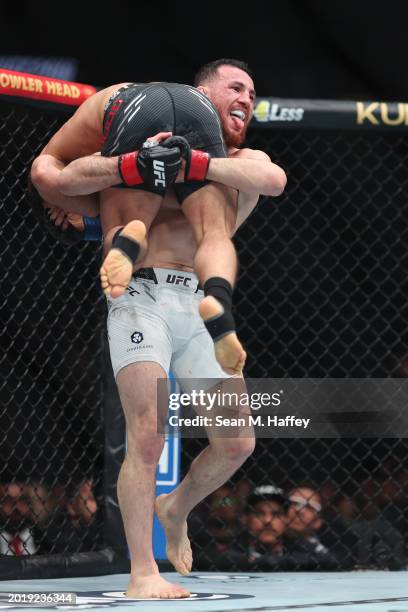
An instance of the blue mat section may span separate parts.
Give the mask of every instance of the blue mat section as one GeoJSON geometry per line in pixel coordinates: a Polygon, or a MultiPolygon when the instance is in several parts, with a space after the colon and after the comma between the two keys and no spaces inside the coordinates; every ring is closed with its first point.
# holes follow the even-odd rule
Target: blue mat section
{"type": "MultiPolygon", "coordinates": [[[[215,612],[231,610],[238,612],[257,610],[264,612],[276,610],[293,610],[339,612],[408,612],[408,572],[375,572],[371,571],[343,573],[311,573],[225,574],[192,574],[188,577],[181,577],[176,574],[163,574],[164,577],[189,589],[192,594],[190,600],[167,601],[125,600],[123,594],[129,576],[123,575],[47,580],[13,581],[0,582],[0,609],[22,609],[21,604],[6,604],[4,593],[14,593],[75,592],[77,597],[77,606],[58,608],[80,610],[79,604],[91,610],[106,610],[111,608],[119,612],[131,609],[158,612],[165,610],[215,612]]],[[[44,608],[36,606],[37,610],[49,610],[54,608],[44,608]]]]}

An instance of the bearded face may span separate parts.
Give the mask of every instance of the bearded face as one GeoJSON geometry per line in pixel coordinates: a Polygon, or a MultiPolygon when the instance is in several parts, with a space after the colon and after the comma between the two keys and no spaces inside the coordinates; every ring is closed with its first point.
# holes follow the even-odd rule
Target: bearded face
{"type": "Polygon", "coordinates": [[[220,116],[224,138],[227,147],[240,147],[244,143],[248,126],[252,117],[255,98],[254,86],[252,80],[246,72],[233,66],[225,65],[218,68],[217,74],[202,86],[202,91],[207,95],[216,107],[220,116]]]}
{"type": "MultiPolygon", "coordinates": [[[[224,139],[225,143],[227,147],[231,147],[240,148],[243,144],[245,142],[248,125],[249,124],[241,119],[239,122],[234,122],[235,124],[231,128],[231,121],[226,118],[221,117],[221,122],[224,139]]],[[[235,115],[229,115],[232,117],[235,115]]],[[[243,112],[241,111],[235,111],[238,112],[243,112]]]]}

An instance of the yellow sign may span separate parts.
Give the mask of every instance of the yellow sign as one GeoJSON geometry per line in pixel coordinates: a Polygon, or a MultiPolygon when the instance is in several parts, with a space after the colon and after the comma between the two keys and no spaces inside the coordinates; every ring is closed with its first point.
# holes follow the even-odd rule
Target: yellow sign
{"type": "Polygon", "coordinates": [[[360,125],[366,122],[376,125],[384,124],[392,126],[401,125],[408,125],[408,103],[403,103],[391,104],[383,102],[373,102],[369,103],[363,102],[356,102],[357,122],[360,125]]]}

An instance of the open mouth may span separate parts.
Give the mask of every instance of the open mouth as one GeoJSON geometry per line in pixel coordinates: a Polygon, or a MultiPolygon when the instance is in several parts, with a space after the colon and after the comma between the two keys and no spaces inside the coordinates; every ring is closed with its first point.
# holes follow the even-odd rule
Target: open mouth
{"type": "Polygon", "coordinates": [[[233,122],[235,126],[239,129],[241,129],[245,126],[246,115],[244,111],[236,109],[235,109],[230,112],[230,116],[233,118],[233,122]]]}

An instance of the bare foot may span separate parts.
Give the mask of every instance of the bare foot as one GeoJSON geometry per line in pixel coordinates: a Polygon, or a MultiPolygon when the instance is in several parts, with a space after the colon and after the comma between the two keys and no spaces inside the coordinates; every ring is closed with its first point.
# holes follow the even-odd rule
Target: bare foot
{"type": "Polygon", "coordinates": [[[166,500],[169,494],[162,494],[156,498],[155,505],[155,511],[162,525],[165,532],[167,545],[166,546],[166,554],[168,559],[181,575],[186,575],[191,571],[192,565],[192,552],[190,543],[187,533],[187,524],[186,520],[178,520],[176,514],[171,510],[170,505],[166,500]]]}
{"type": "MultiPolygon", "coordinates": [[[[123,295],[131,279],[133,270],[133,265],[129,258],[120,250],[114,247],[109,250],[100,270],[100,279],[102,288],[105,294],[113,298],[117,298],[123,295]]],[[[121,232],[120,235],[127,237],[141,245],[145,238],[146,234],[146,228],[143,222],[135,220],[128,223],[121,232]]]]}
{"type": "MultiPolygon", "coordinates": [[[[246,354],[235,332],[231,332],[214,343],[215,356],[218,362],[227,374],[238,375],[242,373],[246,358],[246,354]]],[[[205,321],[215,317],[223,312],[223,306],[212,296],[207,296],[199,303],[199,311],[201,318],[205,321]]]]}
{"type": "Polygon", "coordinates": [[[132,578],[130,583],[126,592],[126,596],[130,598],[145,599],[157,598],[158,599],[171,599],[186,598],[190,596],[190,593],[181,587],[177,585],[168,582],[158,574],[154,574],[154,575],[132,578]]]}

